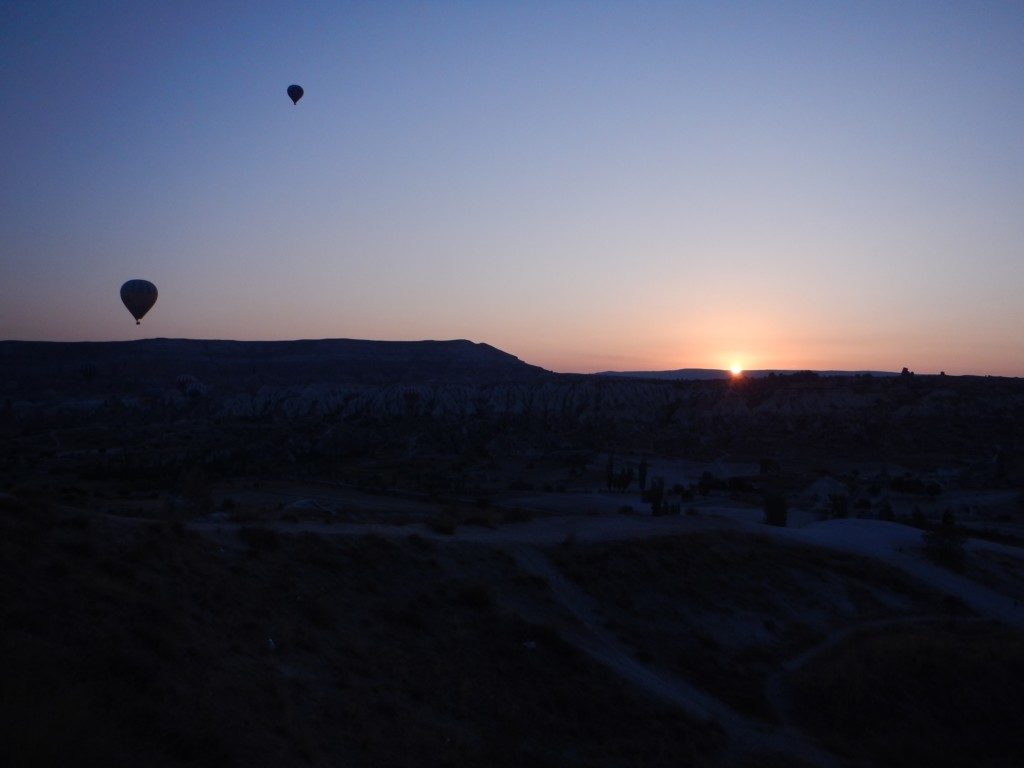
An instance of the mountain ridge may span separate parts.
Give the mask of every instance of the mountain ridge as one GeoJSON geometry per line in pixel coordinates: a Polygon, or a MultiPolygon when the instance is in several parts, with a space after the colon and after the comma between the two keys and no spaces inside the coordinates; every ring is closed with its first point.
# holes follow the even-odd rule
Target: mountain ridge
{"type": "Polygon", "coordinates": [[[450,382],[526,382],[556,375],[488,344],[463,340],[384,341],[355,339],[311,339],[276,341],[252,341],[157,338],[127,341],[89,342],[0,341],[0,367],[6,379],[18,381],[19,387],[36,385],[51,387],[90,376],[110,376],[139,381],[167,382],[181,375],[192,375],[205,381],[253,379],[254,383],[276,385],[297,383],[340,382],[368,384],[450,382]]]}

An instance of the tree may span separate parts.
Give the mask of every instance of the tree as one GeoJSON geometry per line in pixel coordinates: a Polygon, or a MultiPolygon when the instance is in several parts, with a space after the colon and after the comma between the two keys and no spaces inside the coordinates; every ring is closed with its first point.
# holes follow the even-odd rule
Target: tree
{"type": "Polygon", "coordinates": [[[608,491],[611,491],[615,485],[614,458],[614,453],[610,451],[608,458],[606,468],[606,482],[608,491]]]}
{"type": "Polygon", "coordinates": [[[846,518],[848,515],[848,498],[846,494],[829,494],[830,517],[834,519],[846,518]]]}
{"type": "Polygon", "coordinates": [[[710,491],[717,485],[717,479],[708,471],[704,471],[699,478],[697,484],[697,492],[702,496],[707,496],[710,491]]]}
{"type": "Polygon", "coordinates": [[[645,457],[642,457],[638,469],[638,482],[640,490],[643,491],[646,489],[646,484],[648,469],[648,465],[645,457]]]}
{"type": "Polygon", "coordinates": [[[664,497],[664,479],[659,477],[652,480],[650,489],[646,492],[645,496],[651,507],[652,515],[659,516],[665,512],[664,497]]]}
{"type": "Polygon", "coordinates": [[[624,491],[627,490],[633,479],[633,472],[632,468],[627,466],[622,469],[618,474],[616,478],[616,487],[620,490],[624,491]]]}

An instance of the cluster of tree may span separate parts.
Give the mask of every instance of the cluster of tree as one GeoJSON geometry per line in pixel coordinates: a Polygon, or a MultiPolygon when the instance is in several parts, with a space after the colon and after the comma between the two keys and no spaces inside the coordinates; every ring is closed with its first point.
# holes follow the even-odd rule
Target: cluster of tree
{"type": "Polygon", "coordinates": [[[623,467],[618,473],[609,473],[607,483],[608,490],[618,490],[623,491],[627,490],[633,480],[633,470],[629,467],[623,467]]]}
{"type": "Polygon", "coordinates": [[[903,475],[890,480],[889,485],[891,489],[898,492],[919,495],[924,495],[935,496],[942,492],[941,486],[935,482],[926,482],[915,476],[908,474],[903,475]]]}
{"type": "Polygon", "coordinates": [[[831,519],[842,519],[848,517],[849,511],[848,496],[844,493],[838,494],[829,494],[829,514],[831,519]]]}
{"type": "Polygon", "coordinates": [[[653,516],[672,515],[676,515],[680,514],[681,508],[681,500],[670,501],[667,497],[664,478],[660,477],[656,477],[652,479],[650,486],[644,493],[643,498],[650,505],[653,516]]]}
{"type": "MultiPolygon", "coordinates": [[[[606,486],[609,491],[615,490],[626,491],[632,483],[634,478],[634,471],[632,465],[626,464],[616,472],[614,453],[610,453],[606,466],[606,486]]],[[[636,475],[641,492],[645,490],[648,470],[646,459],[642,458],[637,468],[636,475]]]]}
{"type": "Polygon", "coordinates": [[[711,472],[705,471],[701,475],[697,483],[696,490],[698,494],[705,496],[712,491],[743,492],[753,492],[755,489],[747,479],[739,477],[719,478],[715,477],[711,472]]]}

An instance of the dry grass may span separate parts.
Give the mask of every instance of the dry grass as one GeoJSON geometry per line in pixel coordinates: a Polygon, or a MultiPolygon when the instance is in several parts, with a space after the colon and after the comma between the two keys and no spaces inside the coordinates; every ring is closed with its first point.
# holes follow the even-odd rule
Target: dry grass
{"type": "Polygon", "coordinates": [[[1024,766],[1024,732],[1020,725],[1024,710],[1024,635],[999,626],[983,625],[907,627],[854,639],[807,665],[794,676],[795,711],[802,725],[839,753],[885,765],[924,766],[1024,766]]]}
{"type": "Polygon", "coordinates": [[[921,589],[900,573],[861,558],[779,543],[765,537],[728,533],[701,533],[678,537],[597,545],[568,544],[552,549],[552,557],[567,575],[598,601],[609,626],[643,661],[669,669],[721,698],[744,713],[769,720],[775,716],[764,696],[764,680],[783,662],[824,637],[830,630],[869,620],[908,614],[945,612],[952,608],[938,597],[921,589]]]}
{"type": "Polygon", "coordinates": [[[716,764],[717,737],[668,708],[623,688],[621,681],[562,643],[548,625],[528,622],[505,608],[511,602],[545,605],[545,585],[518,577],[513,562],[493,551],[424,540],[342,539],[276,535],[251,527],[236,541],[208,541],[181,525],[63,517],[41,508],[0,509],[0,652],[5,660],[0,676],[0,751],[10,765],[313,765],[664,766],[716,764]]]}

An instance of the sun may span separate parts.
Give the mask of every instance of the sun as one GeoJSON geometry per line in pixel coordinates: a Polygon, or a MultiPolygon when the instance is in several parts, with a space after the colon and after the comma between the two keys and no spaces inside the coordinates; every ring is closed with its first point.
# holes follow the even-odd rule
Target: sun
{"type": "Polygon", "coordinates": [[[731,375],[735,377],[739,377],[743,373],[743,369],[741,365],[737,363],[733,363],[730,367],[730,371],[731,375]]]}

